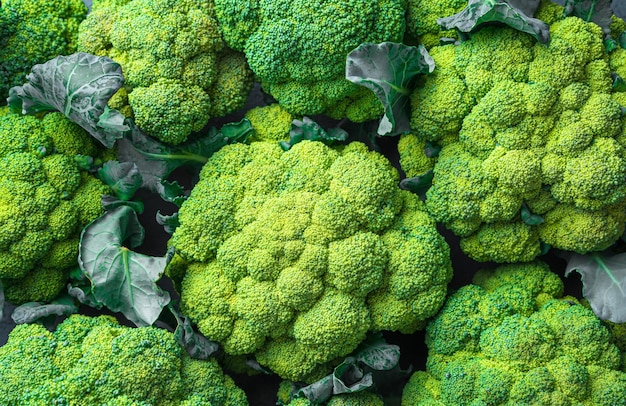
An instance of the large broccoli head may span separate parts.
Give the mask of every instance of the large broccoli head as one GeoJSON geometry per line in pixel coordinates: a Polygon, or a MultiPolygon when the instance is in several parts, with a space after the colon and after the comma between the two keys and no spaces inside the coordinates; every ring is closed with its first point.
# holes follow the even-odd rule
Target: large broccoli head
{"type": "Polygon", "coordinates": [[[206,360],[191,359],[176,341],[173,334],[165,330],[152,327],[134,328],[121,326],[110,316],[91,317],[74,314],[60,324],[52,334],[39,324],[19,325],[11,332],[7,343],[0,348],[0,403],[7,405],[27,404],[38,405],[145,405],[161,406],[180,405],[196,406],[247,405],[246,396],[222,370],[214,359],[206,360]]]}
{"type": "Polygon", "coordinates": [[[506,28],[487,27],[479,31],[468,41],[453,45],[435,47],[430,50],[438,68],[413,95],[413,126],[417,137],[444,145],[434,169],[433,187],[427,192],[427,208],[436,219],[462,238],[461,247],[468,255],[480,261],[512,262],[533,260],[542,250],[542,244],[580,253],[605,249],[621,235],[624,229],[626,197],[626,159],[621,131],[621,108],[611,97],[612,81],[600,27],[572,16],[553,24],[549,45],[536,44],[529,35],[506,28]]]}
{"type": "Polygon", "coordinates": [[[66,55],[75,52],[77,39],[78,26],[87,14],[87,9],[82,0],[5,0],[0,3],[0,104],[4,104],[10,87],[23,85],[32,66],[43,63],[59,55],[66,55]]]}
{"type": "Polygon", "coordinates": [[[327,0],[303,0],[289,1],[267,0],[216,0],[214,6],[224,34],[224,40],[235,49],[244,51],[251,67],[266,91],[291,113],[300,115],[325,114],[335,118],[346,117],[352,121],[361,122],[382,116],[382,106],[373,92],[345,80],[346,55],[363,42],[379,43],[386,41],[401,42],[404,34],[406,1],[400,0],[371,1],[367,0],[352,0],[339,2],[327,0]]]}
{"type": "Polygon", "coordinates": [[[219,117],[243,107],[252,84],[252,75],[242,54],[227,49],[224,45],[214,10],[213,2],[201,0],[186,0],[173,2],[166,0],[142,0],[104,1],[94,4],[94,10],[80,26],[78,41],[79,50],[97,55],[107,55],[121,65],[124,73],[126,88],[121,92],[128,93],[128,102],[137,125],[149,134],[167,143],[176,144],[183,142],[191,132],[201,130],[211,117],[219,117]]]}
{"type": "Polygon", "coordinates": [[[64,287],[69,271],[77,266],[79,235],[81,229],[103,213],[100,198],[110,190],[97,179],[79,168],[74,155],[95,155],[98,150],[87,133],[60,113],[50,113],[41,120],[34,117],[15,114],[0,116],[0,275],[8,301],[16,303],[31,301],[50,301],[64,287]]]}
{"type": "Polygon", "coordinates": [[[254,354],[258,362],[268,367],[284,378],[296,381],[320,378],[328,373],[327,363],[354,350],[369,331],[394,330],[410,333],[423,326],[425,319],[433,315],[443,302],[451,272],[449,248],[417,197],[398,188],[398,173],[384,157],[368,150],[364,144],[353,143],[338,151],[319,142],[302,141],[285,153],[275,142],[254,142],[250,145],[236,144],[227,146],[211,157],[202,170],[201,179],[180,209],[180,224],[170,242],[184,259],[190,262],[181,285],[181,304],[185,312],[208,339],[221,342],[228,354],[254,354]]]}
{"type": "Polygon", "coordinates": [[[426,371],[414,374],[404,390],[403,405],[449,405],[472,404],[506,405],[519,404],[548,405],[590,404],[597,405],[626,405],[626,373],[622,372],[620,350],[613,344],[610,332],[591,310],[569,297],[562,298],[563,286],[559,278],[543,262],[502,266],[494,271],[481,271],[474,277],[474,284],[462,287],[450,297],[436,318],[428,324],[426,341],[429,351],[426,371]]]}

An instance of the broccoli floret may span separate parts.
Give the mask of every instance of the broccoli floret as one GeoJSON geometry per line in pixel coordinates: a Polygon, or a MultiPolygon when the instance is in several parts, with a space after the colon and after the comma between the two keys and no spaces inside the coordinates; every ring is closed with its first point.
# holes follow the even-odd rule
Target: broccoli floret
{"type": "Polygon", "coordinates": [[[275,103],[270,105],[252,108],[246,112],[245,116],[250,122],[254,131],[253,141],[288,141],[292,123],[294,116],[284,109],[280,104],[275,103]]]}
{"type": "Polygon", "coordinates": [[[102,195],[109,193],[108,187],[91,175],[80,169],[74,158],[76,152],[93,152],[98,150],[84,130],[75,127],[60,113],[51,113],[41,120],[34,117],[11,114],[0,117],[0,278],[5,286],[6,298],[16,304],[31,301],[48,301],[55,297],[64,285],[70,269],[77,267],[78,237],[81,229],[103,213],[101,202],[102,195]]]}
{"type": "Polygon", "coordinates": [[[10,87],[23,85],[32,66],[43,63],[59,55],[67,55],[76,51],[77,36],[79,23],[84,19],[88,11],[82,0],[6,0],[0,4],[0,73],[0,103],[4,105],[10,87]]]}
{"type": "Polygon", "coordinates": [[[225,41],[232,48],[244,52],[252,70],[256,75],[265,91],[269,93],[290,113],[298,115],[326,114],[334,118],[347,118],[358,123],[382,116],[382,106],[372,91],[351,83],[345,79],[346,55],[363,42],[379,43],[386,41],[401,42],[405,29],[406,1],[390,0],[374,2],[366,0],[354,0],[339,2],[320,0],[309,1],[301,0],[288,2],[273,0],[238,1],[234,0],[216,0],[215,5],[216,14],[224,34],[225,41]]]}
{"type": "MultiPolygon", "coordinates": [[[[222,343],[227,354],[253,354],[258,362],[286,379],[312,381],[328,374],[331,361],[352,352],[370,331],[392,330],[410,333],[423,326],[427,318],[436,313],[442,302],[451,273],[448,247],[418,197],[399,189],[397,172],[384,157],[357,143],[335,149],[313,141],[301,141],[285,152],[274,141],[227,145],[212,156],[202,170],[199,182],[179,211],[180,224],[169,242],[182,258],[190,262],[180,285],[182,309],[207,338],[222,343]]],[[[172,270],[177,281],[181,278],[180,260],[172,270]]]]}
{"type": "Polygon", "coordinates": [[[407,21],[406,34],[406,40],[411,43],[416,44],[422,44],[428,49],[438,45],[442,37],[449,38],[458,39],[458,35],[454,30],[442,31],[437,21],[440,18],[448,17],[457,13],[464,9],[468,3],[466,0],[446,0],[440,1],[418,0],[409,0],[408,4],[406,17],[407,21]]]}
{"type": "Polygon", "coordinates": [[[424,139],[410,133],[401,135],[398,144],[399,159],[400,165],[407,178],[410,178],[420,176],[433,169],[436,161],[437,160],[435,156],[429,156],[426,151],[428,145],[424,139]]]}
{"type": "Polygon", "coordinates": [[[426,342],[429,349],[426,372],[421,371],[414,375],[404,389],[402,405],[517,404],[531,404],[544,405],[565,404],[626,405],[626,375],[621,369],[621,351],[613,344],[610,332],[592,311],[570,297],[563,298],[563,284],[542,262],[502,266],[494,271],[481,271],[476,274],[473,285],[464,286],[450,296],[439,314],[428,324],[426,342]]]}
{"type": "Polygon", "coordinates": [[[152,327],[134,328],[120,326],[111,316],[90,317],[79,315],[72,315],[58,326],[53,334],[38,324],[19,325],[11,332],[7,343],[0,348],[0,403],[4,404],[131,405],[235,405],[247,405],[246,396],[222,370],[214,359],[202,360],[191,359],[177,343],[172,333],[152,327]]]}
{"type": "Polygon", "coordinates": [[[100,1],[80,27],[78,38],[78,50],[98,55],[107,55],[121,65],[125,76],[125,88],[113,104],[128,101],[128,107],[115,105],[125,114],[134,116],[137,125],[149,134],[167,143],[176,144],[185,141],[191,132],[200,131],[212,117],[219,117],[243,107],[252,85],[252,75],[242,54],[231,51],[224,46],[212,2],[200,2],[192,0],[177,1],[174,6],[167,0],[100,1]]]}
{"type": "MultiPolygon", "coordinates": [[[[547,246],[582,253],[603,250],[617,240],[624,230],[626,195],[626,152],[622,143],[622,121],[620,105],[611,94],[611,76],[601,28],[573,16],[557,22],[551,26],[551,40],[548,46],[536,44],[529,35],[506,28],[487,27],[475,33],[470,40],[459,44],[434,47],[431,53],[439,67],[413,95],[413,125],[418,139],[434,141],[443,146],[433,170],[433,185],[426,194],[427,208],[434,218],[462,238],[461,245],[466,254],[479,261],[513,262],[533,260],[547,246]]],[[[412,159],[419,162],[424,159],[421,153],[412,159]]]]}

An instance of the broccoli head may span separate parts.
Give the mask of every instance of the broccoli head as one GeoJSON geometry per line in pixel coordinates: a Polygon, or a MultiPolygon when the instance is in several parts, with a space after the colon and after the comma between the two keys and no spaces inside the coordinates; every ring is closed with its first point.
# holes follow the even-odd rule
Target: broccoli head
{"type": "Polygon", "coordinates": [[[383,111],[382,106],[372,91],[349,82],[345,78],[346,55],[363,42],[379,43],[386,41],[401,42],[405,29],[405,15],[406,4],[405,0],[387,0],[374,2],[367,0],[352,0],[339,2],[326,0],[298,0],[294,1],[262,0],[241,1],[237,0],[215,0],[215,10],[227,44],[233,48],[244,52],[252,70],[260,81],[264,90],[270,94],[290,113],[299,115],[325,114],[335,118],[347,118],[358,123],[380,117],[383,111]]]}
{"type": "Polygon", "coordinates": [[[0,403],[7,405],[25,404],[38,405],[135,405],[171,406],[175,405],[202,406],[239,406],[248,404],[244,392],[234,384],[231,378],[224,374],[215,360],[196,360],[189,357],[169,331],[152,327],[136,328],[121,326],[110,316],[91,317],[79,315],[73,315],[57,326],[54,333],[37,324],[18,325],[10,334],[7,343],[0,348],[0,403]]]}
{"type": "MultiPolygon", "coordinates": [[[[444,299],[451,272],[449,249],[418,197],[398,188],[398,174],[385,157],[356,142],[335,150],[317,141],[301,141],[285,152],[274,141],[227,145],[212,156],[202,170],[199,182],[179,211],[180,224],[169,242],[188,264],[180,289],[182,309],[208,339],[221,342],[228,354],[254,354],[258,362],[286,379],[297,381],[318,379],[328,374],[330,362],[353,351],[369,331],[393,330],[409,333],[424,326],[425,320],[436,312],[444,299]]],[[[179,261],[174,273],[181,274],[179,261]]]]}
{"type": "Polygon", "coordinates": [[[34,117],[15,114],[0,116],[0,278],[4,286],[7,299],[15,304],[30,301],[48,301],[55,297],[64,286],[69,271],[77,266],[78,240],[81,229],[103,213],[101,197],[109,192],[108,188],[97,179],[81,169],[74,158],[76,154],[98,153],[97,148],[83,129],[72,123],[62,113],[50,113],[41,120],[34,117]]]}
{"type": "Polygon", "coordinates": [[[580,253],[603,250],[615,242],[623,232],[626,215],[626,156],[623,143],[621,109],[611,94],[611,75],[601,27],[571,16],[551,25],[551,39],[548,45],[538,44],[527,34],[508,28],[487,27],[475,33],[470,40],[459,44],[433,47],[430,53],[439,67],[413,95],[413,127],[418,140],[435,142],[443,146],[434,169],[433,185],[427,193],[426,207],[436,220],[462,238],[461,248],[471,257],[479,261],[513,262],[533,260],[547,246],[580,253]]]}
{"type": "Polygon", "coordinates": [[[407,21],[406,32],[406,40],[412,43],[418,44],[422,44],[428,49],[440,44],[440,38],[447,38],[458,39],[457,33],[453,30],[443,31],[437,22],[438,19],[453,15],[464,9],[468,4],[467,0],[446,0],[440,1],[418,0],[409,0],[408,4],[406,17],[407,21]]]}
{"type": "Polygon", "coordinates": [[[87,8],[82,0],[4,0],[0,6],[0,104],[4,104],[10,88],[24,84],[32,66],[43,63],[57,56],[70,54],[76,52],[78,27],[87,14],[87,8]]]}
{"type": "Polygon", "coordinates": [[[114,106],[124,113],[133,115],[136,123],[147,133],[166,143],[177,144],[185,141],[191,132],[200,131],[212,117],[220,117],[242,107],[252,86],[252,76],[243,54],[227,49],[223,43],[212,1],[188,0],[173,2],[166,0],[122,0],[95,2],[93,11],[79,27],[78,50],[97,55],[106,55],[121,65],[125,76],[124,97],[114,97],[113,103],[123,100],[129,108],[114,106]]]}
{"type": "Polygon", "coordinates": [[[506,265],[491,271],[481,271],[475,276],[473,285],[464,286],[449,297],[439,314],[428,324],[426,340],[428,347],[427,371],[414,374],[404,389],[402,404],[407,406],[476,404],[505,405],[518,404],[551,405],[589,404],[598,405],[626,405],[626,374],[621,369],[621,351],[615,346],[610,332],[592,311],[570,297],[562,297],[563,289],[561,280],[542,262],[506,265]]]}

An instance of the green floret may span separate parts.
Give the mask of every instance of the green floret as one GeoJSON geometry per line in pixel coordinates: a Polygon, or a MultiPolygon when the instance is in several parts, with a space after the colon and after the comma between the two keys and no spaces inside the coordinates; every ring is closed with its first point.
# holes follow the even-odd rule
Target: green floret
{"type": "Polygon", "coordinates": [[[250,122],[254,131],[253,141],[288,141],[292,123],[294,116],[284,109],[280,104],[275,103],[267,106],[256,107],[247,111],[245,116],[250,122]]]}
{"type": "Polygon", "coordinates": [[[300,0],[288,2],[272,0],[257,0],[244,2],[229,0],[217,0],[214,6],[227,44],[234,49],[244,52],[252,70],[256,75],[265,91],[269,93],[290,113],[298,115],[326,114],[334,118],[347,118],[353,121],[361,122],[382,116],[382,107],[374,93],[349,82],[345,78],[346,55],[363,42],[379,43],[386,41],[401,42],[405,29],[406,1],[392,0],[374,2],[363,0],[352,0],[339,3],[319,0],[309,1],[300,0]]]}
{"type": "MultiPolygon", "coordinates": [[[[30,301],[48,301],[55,297],[64,285],[70,269],[77,267],[78,235],[81,229],[103,213],[101,197],[109,192],[108,187],[86,172],[81,170],[73,157],[59,152],[53,137],[48,135],[55,131],[59,131],[55,136],[66,134],[77,140],[83,140],[85,146],[91,146],[90,151],[95,151],[85,132],[64,122],[69,120],[56,112],[53,117],[40,120],[33,117],[14,114],[0,117],[0,278],[5,286],[8,300],[17,304],[30,301]],[[71,132],[61,133],[60,130],[69,128],[71,132]]],[[[63,143],[64,139],[57,138],[62,145],[78,145],[72,142],[63,143]]],[[[69,148],[68,153],[76,152],[69,148]]]]}
{"type": "MultiPolygon", "coordinates": [[[[211,117],[220,117],[243,107],[252,84],[252,75],[242,54],[226,49],[223,42],[212,2],[191,0],[179,1],[173,5],[167,0],[128,0],[97,2],[94,10],[80,26],[78,40],[79,50],[97,55],[104,55],[110,57],[122,66],[125,79],[124,91],[128,97],[128,106],[116,106],[126,115],[133,116],[138,126],[151,135],[166,143],[178,144],[186,140],[190,133],[201,130],[211,117]]],[[[126,101],[122,94],[113,104],[126,101]]]]}
{"type": "Polygon", "coordinates": [[[79,23],[84,19],[88,11],[84,3],[80,0],[5,0],[0,7],[0,60],[2,64],[0,71],[0,103],[4,104],[4,100],[8,97],[8,92],[11,87],[24,84],[32,66],[43,63],[59,55],[67,55],[76,51],[77,36],[79,23]]]}
{"type": "MultiPolygon", "coordinates": [[[[426,194],[426,206],[436,220],[462,238],[461,246],[465,253],[478,261],[514,262],[531,260],[541,253],[544,245],[583,253],[605,249],[621,236],[626,215],[621,208],[626,201],[626,152],[622,143],[622,116],[620,104],[611,93],[611,79],[601,28],[577,18],[567,18],[552,25],[549,46],[534,43],[528,35],[505,28],[486,27],[474,34],[470,40],[456,45],[433,47],[432,54],[441,71],[424,79],[424,84],[413,95],[413,123],[418,139],[431,140],[443,145],[434,167],[433,185],[426,194]],[[434,106],[440,99],[446,102],[445,106],[434,106]]],[[[423,155],[405,152],[400,164],[424,161],[423,155]]]]}
{"type": "Polygon", "coordinates": [[[408,178],[420,176],[433,169],[436,161],[436,157],[427,155],[426,151],[427,145],[426,141],[424,139],[413,134],[402,134],[398,142],[398,148],[400,165],[408,178]]]}
{"type": "Polygon", "coordinates": [[[354,143],[334,150],[320,142],[302,141],[285,152],[274,141],[227,145],[212,156],[202,170],[200,180],[179,211],[180,224],[170,242],[180,256],[191,263],[184,267],[178,259],[169,271],[180,284],[181,304],[185,312],[205,336],[222,344],[228,355],[254,354],[258,362],[286,379],[313,381],[327,375],[332,361],[353,351],[369,331],[391,330],[410,333],[423,326],[425,319],[436,313],[443,301],[451,274],[448,246],[417,196],[398,189],[398,173],[383,156],[367,150],[364,144],[354,143]]]}
{"type": "Polygon", "coordinates": [[[191,359],[177,343],[172,333],[152,327],[134,328],[120,326],[112,317],[104,316],[93,318],[80,315],[72,315],[58,326],[54,334],[39,325],[19,325],[10,334],[7,344],[0,348],[0,400],[1,404],[134,405],[171,406],[176,405],[223,406],[247,405],[246,396],[221,369],[214,359],[204,361],[191,359]]]}
{"type": "Polygon", "coordinates": [[[415,44],[423,44],[428,49],[438,45],[442,37],[449,38],[458,39],[458,35],[454,30],[442,31],[437,21],[440,18],[448,17],[457,13],[464,9],[468,3],[466,0],[448,0],[440,1],[418,0],[409,0],[406,15],[407,22],[406,39],[415,44]]]}
{"type": "Polygon", "coordinates": [[[496,405],[525,404],[549,405],[562,404],[624,405],[626,390],[626,374],[621,371],[621,355],[605,325],[588,309],[570,297],[562,298],[563,286],[559,278],[542,262],[502,266],[494,271],[481,271],[476,274],[473,285],[465,286],[450,296],[437,317],[428,324],[426,342],[429,349],[426,372],[416,372],[404,389],[402,405],[435,405],[484,404],[496,405]]]}

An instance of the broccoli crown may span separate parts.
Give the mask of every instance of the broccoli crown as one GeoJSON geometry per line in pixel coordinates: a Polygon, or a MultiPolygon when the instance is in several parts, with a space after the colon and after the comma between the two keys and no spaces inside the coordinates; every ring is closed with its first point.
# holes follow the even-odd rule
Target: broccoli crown
{"type": "Polygon", "coordinates": [[[221,342],[228,354],[254,354],[258,362],[285,378],[296,381],[320,378],[328,373],[327,362],[352,352],[369,331],[392,330],[411,332],[423,326],[425,320],[436,312],[444,299],[451,274],[449,248],[417,197],[397,187],[398,173],[384,157],[368,150],[364,144],[352,143],[341,149],[331,149],[320,142],[302,141],[285,152],[274,142],[228,145],[212,156],[202,170],[200,180],[179,211],[180,224],[169,242],[189,264],[181,285],[181,304],[185,312],[208,339],[221,342]]]}
{"type": "Polygon", "coordinates": [[[82,0],[6,0],[0,4],[0,73],[0,103],[4,104],[4,100],[8,97],[8,92],[11,87],[22,85],[26,80],[26,76],[33,65],[40,64],[59,55],[72,54],[76,49],[78,26],[87,14],[87,9],[82,0]]]}
{"type": "Polygon", "coordinates": [[[287,111],[278,103],[252,108],[245,113],[245,117],[249,120],[254,130],[253,141],[288,141],[292,123],[294,116],[287,111]]]}
{"type": "Polygon", "coordinates": [[[502,266],[494,271],[481,271],[476,275],[473,285],[464,286],[449,297],[439,314],[428,324],[426,342],[429,349],[426,372],[416,373],[404,389],[402,405],[448,405],[471,404],[508,405],[515,404],[553,405],[560,404],[626,405],[626,373],[621,371],[621,355],[605,325],[588,309],[570,297],[562,298],[563,286],[557,275],[550,272],[546,264],[536,262],[502,266]]]}
{"type": "Polygon", "coordinates": [[[363,42],[379,43],[386,41],[401,42],[405,29],[406,0],[387,0],[374,2],[367,0],[352,0],[339,2],[326,0],[302,0],[290,1],[268,0],[217,0],[214,5],[226,43],[234,49],[244,51],[252,70],[256,74],[264,89],[292,114],[307,115],[324,113],[336,118],[346,117],[359,122],[374,119],[382,115],[382,106],[373,92],[345,80],[346,55],[363,42]]]}
{"type": "Polygon", "coordinates": [[[439,68],[414,94],[413,124],[418,139],[435,141],[443,146],[434,169],[433,187],[427,192],[427,208],[436,219],[462,238],[461,247],[471,257],[480,261],[512,262],[533,260],[542,250],[542,244],[581,253],[605,249],[618,239],[624,229],[626,194],[626,158],[622,134],[621,107],[611,96],[611,76],[600,27],[574,17],[552,24],[550,45],[535,44],[529,35],[506,28],[487,27],[476,33],[472,39],[457,46],[453,45],[434,47],[431,53],[439,68]]]}
{"type": "Polygon", "coordinates": [[[138,126],[151,135],[167,143],[176,144],[183,142],[191,132],[200,131],[211,117],[222,116],[243,107],[252,84],[252,75],[242,54],[233,52],[224,46],[212,2],[201,0],[187,0],[174,2],[166,0],[97,1],[93,11],[79,27],[78,42],[79,50],[97,55],[106,55],[120,64],[124,72],[128,103],[138,126]]]}
{"type": "Polygon", "coordinates": [[[206,360],[191,359],[177,343],[172,333],[165,330],[151,327],[135,328],[121,326],[110,316],[91,317],[79,315],[72,315],[60,324],[53,334],[39,324],[19,325],[11,332],[7,343],[0,348],[0,403],[7,405],[27,404],[32,405],[148,405],[157,406],[192,405],[196,406],[247,405],[246,396],[222,370],[214,359],[206,360]]]}
{"type": "Polygon", "coordinates": [[[439,44],[441,37],[458,39],[457,33],[453,30],[442,31],[440,26],[436,23],[438,19],[454,15],[464,9],[469,3],[465,0],[443,0],[439,1],[419,0],[409,0],[407,9],[406,20],[406,39],[410,42],[417,44],[422,44],[429,49],[439,44]]]}
{"type": "Polygon", "coordinates": [[[101,202],[102,195],[108,193],[108,188],[97,179],[80,169],[74,158],[76,153],[97,151],[90,138],[81,128],[71,123],[60,113],[50,113],[41,120],[34,117],[15,114],[0,116],[0,277],[5,285],[7,298],[10,302],[46,301],[55,297],[64,285],[67,271],[77,265],[78,237],[81,229],[103,213],[101,202]]]}

